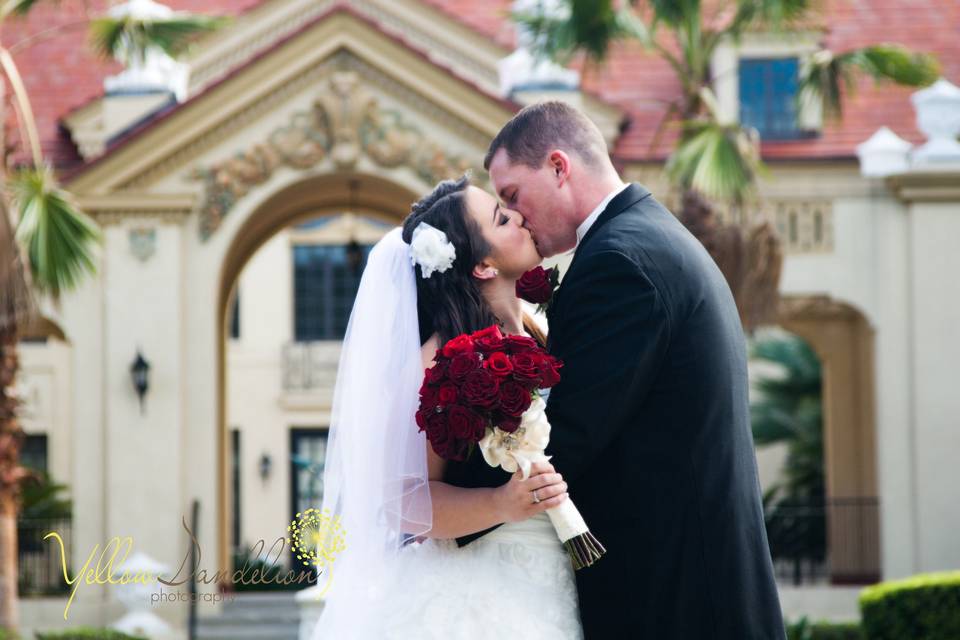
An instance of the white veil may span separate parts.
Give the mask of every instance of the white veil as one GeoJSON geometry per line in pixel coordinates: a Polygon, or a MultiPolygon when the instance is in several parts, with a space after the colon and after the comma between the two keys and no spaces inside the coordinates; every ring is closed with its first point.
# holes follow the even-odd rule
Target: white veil
{"type": "MultiPolygon", "coordinates": [[[[375,612],[380,599],[391,595],[383,592],[396,567],[396,557],[407,540],[432,529],[432,510],[427,471],[425,434],[418,431],[415,419],[424,372],[421,361],[415,274],[407,244],[402,240],[400,228],[395,228],[374,246],[368,258],[344,338],[336,380],[325,465],[322,510],[340,520],[346,546],[333,563],[323,612],[311,638],[380,638],[376,626],[380,621],[375,612]]],[[[320,574],[319,584],[324,584],[328,576],[320,574]]]]}

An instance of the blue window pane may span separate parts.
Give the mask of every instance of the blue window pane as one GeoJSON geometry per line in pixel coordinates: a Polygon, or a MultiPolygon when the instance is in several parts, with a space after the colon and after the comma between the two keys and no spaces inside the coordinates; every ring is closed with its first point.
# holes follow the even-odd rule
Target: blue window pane
{"type": "Polygon", "coordinates": [[[346,328],[359,285],[360,279],[372,245],[363,245],[358,247],[359,262],[355,265],[350,263],[350,253],[345,245],[330,246],[324,245],[299,245],[294,247],[293,257],[294,267],[294,333],[296,341],[327,340],[343,340],[346,328]]]}
{"type": "Polygon", "coordinates": [[[756,128],[763,139],[790,139],[800,137],[801,133],[797,121],[797,97],[799,89],[799,71],[797,58],[784,58],[780,59],[740,59],[739,68],[740,119],[743,125],[756,128]]]}

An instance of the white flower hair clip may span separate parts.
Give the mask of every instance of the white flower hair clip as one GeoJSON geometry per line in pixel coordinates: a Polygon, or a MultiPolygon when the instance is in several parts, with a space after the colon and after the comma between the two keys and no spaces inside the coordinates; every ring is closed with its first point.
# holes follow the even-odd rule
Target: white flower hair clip
{"type": "Polygon", "coordinates": [[[445,233],[425,222],[420,222],[413,232],[410,245],[410,256],[412,265],[419,264],[424,278],[429,278],[434,272],[443,273],[452,266],[456,256],[455,249],[448,239],[445,233]]]}

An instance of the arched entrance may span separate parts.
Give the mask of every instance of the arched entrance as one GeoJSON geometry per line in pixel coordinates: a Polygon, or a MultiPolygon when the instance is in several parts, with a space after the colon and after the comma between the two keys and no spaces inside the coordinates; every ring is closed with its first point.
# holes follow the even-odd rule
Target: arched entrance
{"type": "Polygon", "coordinates": [[[226,395],[227,387],[226,338],[229,327],[228,308],[236,282],[244,266],[262,245],[281,229],[304,220],[327,214],[351,213],[373,217],[396,224],[403,219],[418,196],[408,188],[378,176],[358,173],[332,173],[307,178],[282,189],[265,200],[251,213],[237,231],[225,255],[220,272],[216,305],[216,326],[217,462],[217,532],[218,566],[227,569],[231,567],[229,534],[232,498],[232,485],[230,474],[226,395]]]}
{"type": "Polygon", "coordinates": [[[781,327],[805,339],[821,360],[823,380],[823,414],[824,468],[826,489],[827,547],[829,551],[830,582],[859,584],[873,582],[881,578],[880,549],[874,381],[874,331],[864,315],[852,306],[823,296],[792,296],[782,299],[779,315],[781,327]]]}

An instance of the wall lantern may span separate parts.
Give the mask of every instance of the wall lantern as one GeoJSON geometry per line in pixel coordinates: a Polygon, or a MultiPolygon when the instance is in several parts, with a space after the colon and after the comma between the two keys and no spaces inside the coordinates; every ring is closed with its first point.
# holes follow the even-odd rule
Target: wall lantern
{"type": "Polygon", "coordinates": [[[144,401],[146,393],[149,387],[149,373],[150,365],[144,358],[138,346],[136,359],[131,366],[131,373],[133,384],[138,396],[142,415],[144,411],[144,401]]]}
{"type": "Polygon", "coordinates": [[[266,481],[270,474],[272,463],[272,459],[268,453],[264,452],[260,457],[259,466],[259,470],[262,480],[266,481]]]}

